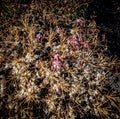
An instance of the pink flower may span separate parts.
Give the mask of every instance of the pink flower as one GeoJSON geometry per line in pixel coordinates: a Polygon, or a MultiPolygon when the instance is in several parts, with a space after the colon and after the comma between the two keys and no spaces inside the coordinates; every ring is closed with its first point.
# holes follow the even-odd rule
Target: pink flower
{"type": "Polygon", "coordinates": [[[71,37],[74,39],[76,39],[76,34],[75,34],[71,37]]]}
{"type": "Polygon", "coordinates": [[[67,44],[70,45],[74,45],[76,49],[80,48],[78,47],[79,43],[79,37],[78,39],[75,33],[74,36],[73,34],[69,40],[67,40],[67,44]]]}
{"type": "Polygon", "coordinates": [[[60,67],[61,61],[57,60],[55,61],[53,61],[53,68],[56,70],[60,69],[60,67]]]}
{"type": "Polygon", "coordinates": [[[78,45],[79,44],[77,40],[75,39],[71,39],[73,40],[67,40],[67,44],[70,45],[70,44],[73,45],[71,44],[78,45]]]}
{"type": "Polygon", "coordinates": [[[59,58],[59,54],[55,54],[54,56],[53,65],[54,70],[56,70],[60,69],[60,66],[61,62],[59,58]]]}
{"type": "Polygon", "coordinates": [[[82,41],[79,43],[83,45],[86,43],[82,41]]]}
{"type": "Polygon", "coordinates": [[[80,42],[83,38],[82,34],[79,34],[79,40],[80,42]]]}
{"type": "Polygon", "coordinates": [[[86,21],[82,18],[80,18],[75,21],[78,23],[84,24],[85,22],[86,21]]]}
{"type": "Polygon", "coordinates": [[[76,22],[79,23],[80,21],[80,19],[77,19],[76,22]]]}
{"type": "Polygon", "coordinates": [[[90,32],[91,30],[92,34],[98,33],[100,31],[97,29],[91,29],[90,32]]]}
{"type": "Polygon", "coordinates": [[[72,35],[68,41],[67,39],[67,44],[70,45],[71,45],[77,49],[79,49],[79,45],[83,45],[87,48],[90,49],[90,48],[87,42],[82,41],[83,37],[81,33],[80,34],[79,33],[77,38],[77,35],[77,34],[72,35]]]}
{"type": "Polygon", "coordinates": [[[54,56],[54,60],[59,60],[59,54],[55,54],[54,56]]]}
{"type": "Polygon", "coordinates": [[[70,45],[71,40],[67,40],[67,45],[70,45]]]}
{"type": "Polygon", "coordinates": [[[73,45],[78,45],[79,44],[77,39],[73,39],[72,42],[75,44],[73,45]]]}
{"type": "Polygon", "coordinates": [[[41,39],[43,35],[41,32],[37,32],[39,33],[36,33],[36,37],[37,39],[41,39]]]}
{"type": "Polygon", "coordinates": [[[27,6],[28,8],[28,4],[22,4],[22,6],[26,8],[27,6]]]}
{"type": "Polygon", "coordinates": [[[62,30],[59,26],[56,31],[58,33],[60,33],[62,30]]]}

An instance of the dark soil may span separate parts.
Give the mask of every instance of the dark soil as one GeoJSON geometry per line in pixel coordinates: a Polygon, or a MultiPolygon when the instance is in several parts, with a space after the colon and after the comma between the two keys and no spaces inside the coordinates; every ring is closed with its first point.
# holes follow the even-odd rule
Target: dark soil
{"type": "Polygon", "coordinates": [[[94,19],[97,23],[98,26],[100,26],[100,34],[98,35],[105,34],[107,38],[107,43],[109,50],[110,50],[109,55],[116,55],[120,57],[120,1],[118,0],[94,0],[93,2],[89,4],[87,15],[89,19],[94,19]],[[92,17],[92,16],[96,16],[97,17],[92,17]]]}

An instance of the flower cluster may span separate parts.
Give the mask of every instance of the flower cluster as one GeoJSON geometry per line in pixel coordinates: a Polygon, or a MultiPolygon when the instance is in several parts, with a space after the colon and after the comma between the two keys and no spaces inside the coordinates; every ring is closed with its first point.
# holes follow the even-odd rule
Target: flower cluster
{"type": "Polygon", "coordinates": [[[59,54],[55,54],[54,57],[53,62],[53,66],[54,70],[56,70],[60,69],[60,66],[61,62],[59,58],[59,54]]]}
{"type": "Polygon", "coordinates": [[[79,49],[79,45],[84,45],[84,47],[86,47],[89,51],[90,49],[90,47],[87,41],[83,41],[83,37],[82,34],[78,34],[78,35],[75,34],[71,36],[69,40],[67,40],[67,44],[70,45],[74,46],[76,49],[79,49]]]}

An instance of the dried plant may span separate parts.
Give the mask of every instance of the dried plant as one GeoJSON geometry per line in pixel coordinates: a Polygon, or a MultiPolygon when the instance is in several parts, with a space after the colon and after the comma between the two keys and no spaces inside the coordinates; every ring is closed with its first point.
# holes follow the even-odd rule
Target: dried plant
{"type": "Polygon", "coordinates": [[[89,1],[84,3],[80,1],[69,1],[59,2],[58,0],[55,4],[51,1],[43,1],[39,2],[35,1],[30,4],[21,12],[24,6],[22,5],[16,5],[21,8],[17,9],[13,8],[14,14],[13,18],[15,23],[9,22],[11,20],[9,15],[4,17],[5,20],[2,26],[0,26],[0,43],[2,43],[2,46],[0,46],[0,74],[1,82],[0,80],[1,87],[0,91],[2,99],[1,107],[0,108],[3,113],[2,118],[10,118],[41,119],[87,119],[91,119],[95,118],[100,119],[104,118],[108,119],[112,118],[119,119],[120,108],[119,95],[119,90],[115,86],[113,82],[120,78],[120,61],[118,57],[110,57],[103,53],[110,50],[107,45],[107,38],[103,35],[101,40],[98,36],[100,30],[95,21],[85,19],[85,13],[88,6],[89,1]],[[18,19],[17,15],[18,10],[21,14],[18,19]],[[9,113],[6,114],[4,110],[9,113]],[[7,16],[9,20],[6,19],[7,16]]]}

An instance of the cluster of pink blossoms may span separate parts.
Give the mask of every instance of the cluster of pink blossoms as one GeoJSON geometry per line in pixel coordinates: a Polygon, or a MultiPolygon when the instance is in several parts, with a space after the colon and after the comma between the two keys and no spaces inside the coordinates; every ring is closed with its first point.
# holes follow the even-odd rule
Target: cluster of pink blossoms
{"type": "Polygon", "coordinates": [[[60,66],[61,62],[59,56],[59,54],[55,54],[54,57],[53,62],[53,66],[54,70],[56,70],[60,69],[60,66]]]}
{"type": "Polygon", "coordinates": [[[70,45],[74,46],[72,45],[74,45],[76,49],[79,49],[79,45],[84,45],[84,47],[85,47],[89,50],[90,50],[90,46],[89,46],[88,42],[83,41],[83,37],[82,34],[79,34],[77,38],[77,35],[72,35],[68,41],[67,39],[67,44],[70,45]]]}

